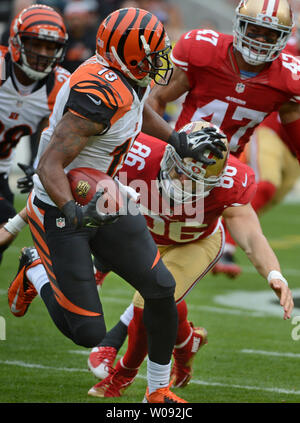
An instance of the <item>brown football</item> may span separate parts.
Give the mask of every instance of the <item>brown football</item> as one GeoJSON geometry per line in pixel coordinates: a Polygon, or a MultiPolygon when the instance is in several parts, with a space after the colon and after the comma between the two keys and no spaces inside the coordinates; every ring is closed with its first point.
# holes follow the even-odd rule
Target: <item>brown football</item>
{"type": "Polygon", "coordinates": [[[91,168],[81,167],[77,168],[71,169],[67,174],[73,196],[76,202],[82,206],[87,204],[93,197],[96,192],[101,189],[104,190],[104,193],[97,202],[97,210],[103,213],[111,214],[119,211],[123,204],[122,197],[119,188],[118,183],[113,180],[109,175],[99,170],[91,168]]]}

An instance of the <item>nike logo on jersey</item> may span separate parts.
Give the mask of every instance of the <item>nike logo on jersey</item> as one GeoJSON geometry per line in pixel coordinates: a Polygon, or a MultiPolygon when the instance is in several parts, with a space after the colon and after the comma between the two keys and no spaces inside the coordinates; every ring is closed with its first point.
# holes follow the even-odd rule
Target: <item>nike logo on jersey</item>
{"type": "Polygon", "coordinates": [[[18,300],[20,287],[19,287],[16,294],[14,299],[12,303],[10,308],[11,308],[12,313],[18,313],[22,310],[17,309],[16,306],[18,300]]]}
{"type": "Polygon", "coordinates": [[[242,183],[242,186],[245,187],[247,186],[247,172],[245,175],[245,179],[242,183]]]}
{"type": "Polygon", "coordinates": [[[88,94],[87,95],[98,107],[101,103],[101,99],[97,100],[88,94]]]}
{"type": "Polygon", "coordinates": [[[184,38],[186,39],[190,39],[192,37],[190,35],[192,31],[189,31],[184,38]]]}

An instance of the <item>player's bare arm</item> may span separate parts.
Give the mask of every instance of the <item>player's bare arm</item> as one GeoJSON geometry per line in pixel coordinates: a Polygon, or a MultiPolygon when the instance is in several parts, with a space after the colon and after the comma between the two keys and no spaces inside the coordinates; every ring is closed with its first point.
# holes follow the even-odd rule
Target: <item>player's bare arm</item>
{"type": "MultiPolygon", "coordinates": [[[[257,216],[251,205],[249,204],[243,206],[227,208],[223,214],[229,231],[239,246],[243,249],[250,260],[257,270],[264,278],[268,279],[270,272],[274,271],[280,273],[280,265],[276,256],[269,244],[263,233],[257,216]]],[[[294,305],[291,291],[283,280],[277,278],[275,272],[275,277],[269,280],[270,287],[272,288],[280,300],[280,304],[284,310],[284,319],[290,318],[294,305]]]]}
{"type": "Polygon", "coordinates": [[[143,119],[142,132],[160,139],[164,141],[167,141],[171,134],[173,129],[164,119],[147,104],[145,104],[143,112],[143,119]]]}
{"type": "Polygon", "coordinates": [[[152,89],[150,94],[146,102],[158,113],[162,116],[164,113],[167,103],[175,100],[187,92],[191,89],[188,78],[185,72],[179,68],[175,67],[171,80],[167,86],[161,86],[157,85],[152,89]]]}
{"type": "Polygon", "coordinates": [[[57,205],[60,208],[69,201],[74,199],[73,198],[68,181],[63,169],[77,156],[87,143],[90,136],[96,135],[100,133],[104,130],[103,124],[94,122],[80,117],[71,112],[67,112],[60,121],[55,130],[48,146],[44,152],[39,162],[37,172],[46,190],[51,198],[57,205]]]}

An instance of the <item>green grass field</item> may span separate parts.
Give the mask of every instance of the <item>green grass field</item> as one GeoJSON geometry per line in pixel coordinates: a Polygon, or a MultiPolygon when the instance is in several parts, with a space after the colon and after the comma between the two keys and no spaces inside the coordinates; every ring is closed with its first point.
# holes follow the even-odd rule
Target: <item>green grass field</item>
{"type": "MultiPolygon", "coordinates": [[[[185,388],[174,391],[191,403],[300,403],[300,340],[292,339],[292,330],[296,338],[300,338],[300,316],[297,326],[290,320],[285,322],[275,296],[266,282],[257,274],[243,253],[239,251],[237,255],[238,262],[243,266],[243,274],[235,280],[209,274],[188,296],[189,318],[197,326],[204,326],[208,331],[208,345],[200,350],[195,360],[193,381],[185,388]]],[[[0,340],[0,403],[141,403],[146,385],[146,367],[144,363],[134,384],[120,398],[96,399],[87,395],[88,389],[97,382],[87,369],[88,350],[75,345],[61,334],[53,324],[41,299],[36,298],[23,318],[15,318],[8,309],[6,290],[15,273],[18,263],[19,250],[22,246],[33,244],[27,227],[6,252],[0,270],[0,314],[6,321],[6,340],[0,340]]],[[[294,322],[300,314],[300,205],[285,204],[277,207],[263,217],[261,221],[264,230],[281,262],[282,270],[295,294],[296,307],[293,314],[294,322]]],[[[106,281],[100,293],[104,308],[108,329],[114,324],[130,301],[134,290],[115,275],[111,275],[106,281]]],[[[19,210],[25,200],[17,197],[19,210]]],[[[119,354],[125,352],[124,346],[119,354]]]]}

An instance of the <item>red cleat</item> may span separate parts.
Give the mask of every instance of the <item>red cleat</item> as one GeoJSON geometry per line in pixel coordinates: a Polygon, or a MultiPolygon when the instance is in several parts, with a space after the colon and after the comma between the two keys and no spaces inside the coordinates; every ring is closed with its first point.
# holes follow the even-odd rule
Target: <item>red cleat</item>
{"type": "Polygon", "coordinates": [[[113,366],[115,359],[117,355],[117,350],[113,347],[103,346],[105,347],[94,347],[92,350],[88,359],[88,366],[94,375],[99,379],[104,379],[108,377],[113,371],[113,366]]]}
{"type": "Polygon", "coordinates": [[[233,255],[229,253],[224,253],[212,270],[212,272],[214,275],[222,273],[231,278],[234,278],[238,276],[242,271],[240,267],[234,261],[233,255]]]}
{"type": "Polygon", "coordinates": [[[192,323],[189,322],[193,331],[192,335],[188,341],[184,346],[180,347],[175,347],[173,352],[174,360],[174,364],[171,373],[171,377],[170,377],[173,387],[185,387],[190,381],[192,377],[193,371],[192,365],[196,354],[203,345],[207,344],[207,333],[206,329],[199,327],[194,328],[192,323]]]}

